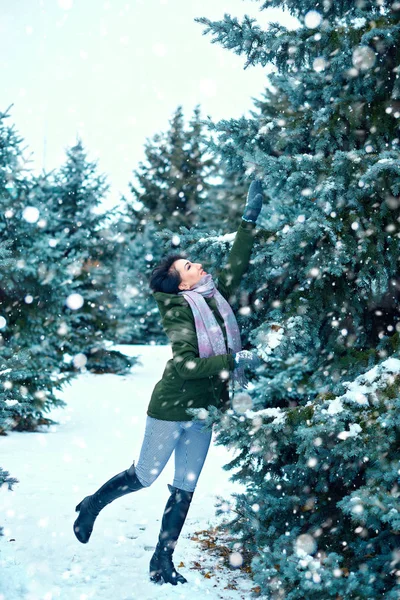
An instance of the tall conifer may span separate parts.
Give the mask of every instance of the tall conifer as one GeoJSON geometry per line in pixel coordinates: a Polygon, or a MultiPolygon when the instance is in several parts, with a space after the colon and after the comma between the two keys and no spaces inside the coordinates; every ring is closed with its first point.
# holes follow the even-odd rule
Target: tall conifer
{"type": "Polygon", "coordinates": [[[250,344],[268,349],[270,360],[258,370],[251,392],[234,397],[233,411],[218,419],[219,442],[238,448],[239,454],[226,468],[240,467],[233,478],[247,485],[247,493],[235,496],[235,518],[227,525],[241,540],[243,550],[251,550],[254,578],[270,598],[396,598],[398,593],[398,499],[399,319],[400,159],[399,150],[399,64],[400,4],[391,2],[297,2],[260,2],[261,9],[280,5],[300,20],[296,31],[272,22],[265,31],[248,16],[241,21],[229,15],[216,22],[199,18],[215,41],[246,57],[246,66],[273,64],[276,72],[270,77],[267,91],[251,117],[209,124],[215,135],[215,150],[222,154],[230,170],[246,170],[248,176],[262,179],[266,198],[249,271],[244,281],[250,303],[242,315],[250,344]],[[278,329],[285,334],[280,344],[275,340],[278,329]]]}

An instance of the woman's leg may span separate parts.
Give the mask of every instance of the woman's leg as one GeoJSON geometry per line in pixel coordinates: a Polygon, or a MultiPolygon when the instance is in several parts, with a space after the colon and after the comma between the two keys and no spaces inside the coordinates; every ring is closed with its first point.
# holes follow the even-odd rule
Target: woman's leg
{"type": "Polygon", "coordinates": [[[181,422],[182,431],[175,449],[175,473],[173,483],[174,487],[190,492],[194,491],[205,461],[209,448],[212,436],[212,431],[204,428],[204,424],[200,421],[190,421],[186,422],[181,422]]]}
{"type": "Polygon", "coordinates": [[[158,477],[164,468],[177,444],[181,433],[180,422],[170,421],[155,419],[147,415],[146,428],[138,462],[136,466],[136,475],[144,486],[150,486],[158,477]]]}
{"type": "Polygon", "coordinates": [[[133,464],[129,469],[111,478],[92,495],[85,497],[77,506],[75,511],[80,513],[74,524],[74,532],[78,540],[83,543],[87,543],[92,532],[95,520],[101,510],[112,501],[124,495],[151,485],[158,477],[171,455],[181,434],[180,422],[158,420],[147,416],[146,430],[137,467],[133,464]]]}
{"type": "Polygon", "coordinates": [[[211,440],[212,430],[206,430],[203,423],[199,421],[180,422],[180,434],[175,449],[175,474],[172,486],[168,484],[171,493],[164,510],[157,546],[150,562],[150,579],[157,583],[162,577],[165,582],[175,585],[179,582],[184,584],[187,580],[177,571],[172,561],[172,555],[189,510],[195,488],[205,460],[211,440]]]}
{"type": "Polygon", "coordinates": [[[96,518],[102,509],[110,503],[120,497],[144,488],[135,471],[135,466],[133,463],[128,469],[114,476],[103,484],[94,494],[87,496],[77,505],[75,511],[80,513],[74,523],[73,529],[76,537],[82,543],[87,543],[91,535],[96,518]]]}

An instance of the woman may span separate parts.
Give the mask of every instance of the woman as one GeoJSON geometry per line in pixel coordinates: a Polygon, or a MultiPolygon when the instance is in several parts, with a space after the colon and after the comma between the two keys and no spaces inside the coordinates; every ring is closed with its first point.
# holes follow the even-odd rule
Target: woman
{"type": "Polygon", "coordinates": [[[246,386],[244,367],[250,365],[256,366],[261,363],[256,353],[241,349],[240,334],[235,317],[228,301],[233,299],[242,277],[248,266],[255,233],[256,221],[262,207],[262,190],[260,182],[254,180],[250,186],[243,216],[226,266],[219,275],[217,290],[211,275],[205,272],[200,263],[194,263],[180,255],[167,256],[153,271],[150,284],[161,314],[164,329],[171,342],[173,357],[167,363],[161,380],[155,385],[147,411],[146,428],[138,462],[108,481],[92,495],[85,497],[76,508],[79,515],[74,524],[74,532],[79,542],[88,543],[96,517],[105,506],[117,498],[151,485],[163,470],[171,455],[175,450],[175,472],[173,484],[168,486],[171,494],[165,507],[158,542],[150,563],[150,580],[157,582],[161,580],[174,585],[188,581],[173,567],[172,555],[187,515],[196,485],[207,455],[212,435],[187,409],[206,409],[211,404],[225,411],[229,406],[228,372],[233,371],[232,379],[246,386]]]}

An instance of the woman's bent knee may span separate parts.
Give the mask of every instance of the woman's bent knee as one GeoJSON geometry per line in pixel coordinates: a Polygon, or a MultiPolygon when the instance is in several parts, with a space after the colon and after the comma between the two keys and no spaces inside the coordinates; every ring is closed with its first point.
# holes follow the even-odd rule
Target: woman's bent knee
{"type": "Polygon", "coordinates": [[[153,473],[149,473],[147,472],[144,474],[137,470],[136,472],[139,480],[144,487],[150,487],[156,480],[159,476],[161,472],[153,473]]]}

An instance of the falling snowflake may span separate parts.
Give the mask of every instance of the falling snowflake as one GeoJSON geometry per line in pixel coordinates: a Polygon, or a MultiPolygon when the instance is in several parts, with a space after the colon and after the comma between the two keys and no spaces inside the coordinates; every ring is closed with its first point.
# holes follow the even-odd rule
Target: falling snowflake
{"type": "Polygon", "coordinates": [[[86,363],[87,363],[87,359],[86,355],[82,353],[79,353],[73,357],[73,363],[76,368],[80,368],[85,367],[86,363]]]}
{"type": "Polygon", "coordinates": [[[83,306],[84,300],[81,294],[75,293],[74,293],[68,296],[65,303],[70,309],[75,310],[79,309],[83,306]]]}
{"type": "Polygon", "coordinates": [[[367,70],[373,67],[376,61],[376,56],[373,50],[368,46],[358,46],[353,50],[352,61],[355,68],[362,70],[367,70]]]}
{"type": "Polygon", "coordinates": [[[318,27],[321,24],[322,20],[322,15],[317,11],[312,10],[308,12],[307,12],[304,19],[304,22],[307,28],[311,28],[310,29],[318,27]]]}
{"type": "Polygon", "coordinates": [[[317,548],[316,540],[311,535],[307,534],[301,534],[296,538],[295,543],[295,550],[298,556],[302,556],[309,555],[315,552],[317,548]]]}
{"type": "Polygon", "coordinates": [[[35,223],[38,221],[39,217],[39,211],[36,207],[30,206],[28,206],[24,208],[22,215],[25,220],[30,223],[35,223]]]}
{"type": "Polygon", "coordinates": [[[232,408],[237,412],[241,414],[245,413],[246,411],[251,409],[253,405],[252,399],[250,395],[244,392],[243,393],[239,393],[234,396],[232,402],[232,408]]]}

